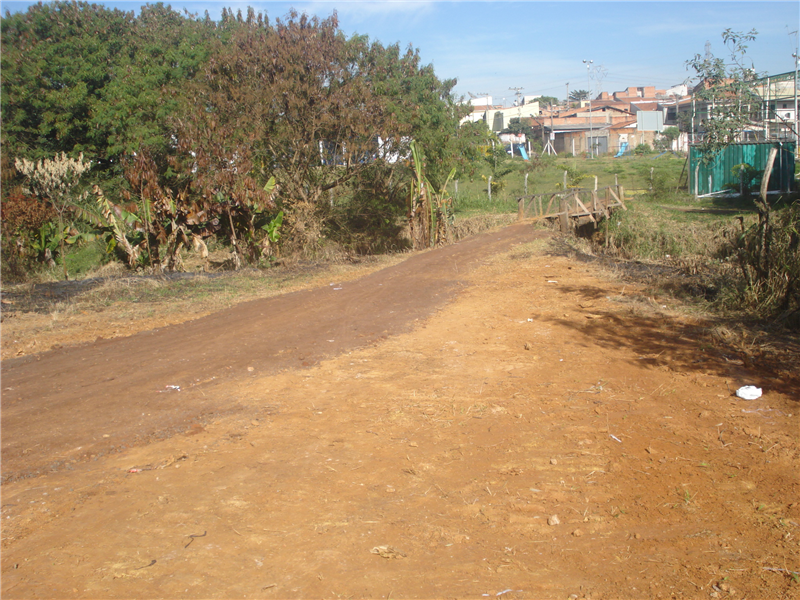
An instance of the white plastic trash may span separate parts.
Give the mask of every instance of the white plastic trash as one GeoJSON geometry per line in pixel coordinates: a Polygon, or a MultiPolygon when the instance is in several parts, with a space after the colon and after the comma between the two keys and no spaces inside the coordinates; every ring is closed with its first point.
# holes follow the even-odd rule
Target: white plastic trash
{"type": "Polygon", "coordinates": [[[762,389],[754,386],[743,386],[736,391],[736,396],[742,399],[747,400],[754,400],[760,398],[762,395],[762,389]]]}

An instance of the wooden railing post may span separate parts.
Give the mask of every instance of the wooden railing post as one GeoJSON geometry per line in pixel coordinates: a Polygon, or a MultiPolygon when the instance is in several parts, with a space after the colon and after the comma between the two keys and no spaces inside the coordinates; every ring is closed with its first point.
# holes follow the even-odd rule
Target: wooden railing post
{"type": "Polygon", "coordinates": [[[561,232],[565,234],[569,232],[569,219],[568,215],[569,211],[568,207],[569,205],[568,200],[565,196],[560,199],[560,206],[559,219],[561,232]]]}

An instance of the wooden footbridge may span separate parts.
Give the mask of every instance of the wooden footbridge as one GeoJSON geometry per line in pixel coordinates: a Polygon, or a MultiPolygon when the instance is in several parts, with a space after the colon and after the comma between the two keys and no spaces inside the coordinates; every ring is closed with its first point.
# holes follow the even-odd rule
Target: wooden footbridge
{"type": "Polygon", "coordinates": [[[597,189],[591,189],[571,188],[564,191],[530,195],[517,198],[518,204],[518,220],[540,220],[544,219],[553,220],[558,219],[561,230],[566,233],[591,223],[596,227],[597,223],[603,218],[609,218],[614,210],[620,208],[627,210],[624,201],[624,190],[622,186],[615,185],[597,189]]]}

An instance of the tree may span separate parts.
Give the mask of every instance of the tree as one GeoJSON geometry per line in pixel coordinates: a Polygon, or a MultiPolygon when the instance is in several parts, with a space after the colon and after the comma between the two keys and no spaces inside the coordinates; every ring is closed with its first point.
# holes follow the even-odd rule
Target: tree
{"type": "Polygon", "coordinates": [[[556,97],[550,96],[546,96],[542,95],[544,96],[539,96],[536,100],[538,101],[540,106],[557,106],[560,102],[556,97]]]}
{"type": "MultiPolygon", "coordinates": [[[[331,214],[330,192],[350,185],[363,189],[358,180],[363,177],[385,190],[379,179],[391,180],[396,169],[405,168],[398,159],[405,156],[412,138],[424,156],[426,175],[437,186],[446,180],[445,168],[453,168],[459,116],[449,92],[456,81],[439,81],[430,66],[420,66],[419,53],[410,49],[402,55],[396,45],[385,48],[361,35],[346,39],[339,30],[336,14],[324,20],[291,12],[286,21],[277,20],[272,26],[250,14],[245,21],[228,22],[229,38],[214,53],[197,78],[181,94],[185,102],[175,122],[186,167],[212,150],[203,147],[216,144],[217,164],[235,160],[239,177],[248,175],[246,162],[260,181],[275,176],[277,206],[285,212],[286,240],[298,248],[317,245],[331,214]],[[194,152],[192,161],[185,160],[189,151],[194,152]]],[[[200,176],[194,176],[194,189],[198,189],[200,176]]]]}
{"type": "Polygon", "coordinates": [[[569,97],[570,101],[577,102],[589,99],[590,92],[586,90],[574,90],[570,92],[569,97]]]}
{"type": "Polygon", "coordinates": [[[695,89],[695,98],[705,105],[704,113],[701,117],[701,126],[703,137],[700,143],[704,161],[710,162],[728,145],[742,139],[745,131],[752,123],[760,108],[760,99],[754,90],[753,84],[757,78],[752,62],[746,57],[747,43],[756,39],[757,33],[754,29],[747,33],[735,32],[727,28],[722,34],[723,41],[729,52],[731,62],[727,64],[723,59],[710,55],[702,56],[698,54],[686,62],[686,67],[695,71],[701,81],[695,89]]]}
{"type": "MultiPolygon", "coordinates": [[[[766,182],[762,182],[762,194],[752,197],[758,213],[758,222],[747,228],[741,219],[741,232],[737,234],[733,244],[744,282],[742,300],[766,314],[777,315],[780,310],[784,319],[800,310],[800,238],[798,234],[799,217],[796,204],[775,214],[766,193],[766,182]]],[[[758,78],[752,62],[746,55],[747,43],[756,39],[757,33],[754,29],[745,33],[725,29],[722,37],[730,56],[730,62],[711,56],[697,55],[686,63],[702,79],[696,89],[696,97],[706,105],[704,117],[702,121],[703,137],[700,145],[703,161],[710,163],[729,145],[743,139],[748,129],[752,127],[760,112],[761,100],[755,91],[754,82],[758,78]]],[[[736,169],[745,180],[752,177],[751,164],[736,165],[736,169]]],[[[777,148],[772,148],[764,176],[768,177],[777,148]]]]}
{"type": "Polygon", "coordinates": [[[8,14],[2,20],[2,59],[3,87],[2,102],[3,134],[13,155],[37,159],[50,157],[59,152],[84,152],[95,156],[103,135],[91,126],[92,111],[110,77],[108,65],[115,61],[132,18],[132,14],[77,2],[55,2],[31,6],[26,13],[8,14]]]}
{"type": "Polygon", "coordinates": [[[131,244],[145,235],[139,257],[160,265],[159,249],[179,232],[204,235],[211,231],[229,234],[236,256],[253,253],[264,225],[282,209],[285,213],[285,239],[299,248],[315,244],[324,231],[336,190],[368,200],[369,193],[382,196],[374,205],[402,211],[407,195],[401,191],[410,184],[409,143],[414,139],[427,177],[439,190],[459,156],[458,122],[466,109],[456,105],[451,93],[456,80],[439,80],[431,65],[422,65],[417,50],[371,43],[365,36],[344,37],[335,14],[323,20],[293,13],[272,25],[260,14],[224,9],[219,23],[175,12],[161,4],[144,6],[139,16],[80,2],[57,1],[2,19],[3,94],[2,99],[3,155],[33,158],[84,152],[108,197],[101,201],[104,212],[130,210],[131,244]],[[263,187],[272,180],[269,194],[263,187]]]}
{"type": "Polygon", "coordinates": [[[432,65],[422,65],[419,50],[410,46],[402,53],[398,44],[384,47],[378,42],[369,43],[366,37],[355,37],[350,42],[365,47],[361,60],[369,66],[369,79],[372,92],[385,100],[388,111],[395,116],[399,133],[406,138],[394,140],[394,150],[401,156],[410,156],[410,143],[412,139],[416,142],[418,154],[425,163],[425,174],[437,187],[442,184],[459,155],[457,140],[460,120],[469,113],[469,106],[457,104],[451,92],[456,83],[455,79],[439,80],[432,65]]]}
{"type": "Polygon", "coordinates": [[[170,118],[178,109],[177,95],[197,74],[210,55],[215,29],[211,23],[183,16],[160,3],[142,6],[139,14],[126,28],[123,47],[111,68],[110,79],[98,94],[98,100],[93,107],[92,126],[103,135],[107,145],[99,149],[101,159],[112,161],[145,149],[155,154],[170,152],[171,140],[170,118]]]}
{"type": "Polygon", "coordinates": [[[214,30],[210,23],[184,17],[159,3],[143,7],[139,16],[84,2],[58,1],[30,6],[25,13],[7,14],[2,20],[3,136],[6,147],[14,156],[39,159],[63,152],[70,154],[85,152],[99,170],[110,169],[113,176],[120,176],[120,158],[145,146],[164,150],[171,143],[166,118],[175,111],[176,102],[163,91],[183,85],[192,78],[208,55],[208,41],[214,30]]]}
{"type": "Polygon", "coordinates": [[[669,151],[672,149],[673,143],[680,135],[679,127],[666,127],[659,135],[655,143],[656,148],[661,151],[669,151]]]}
{"type": "Polygon", "coordinates": [[[507,128],[500,133],[525,134],[528,139],[533,139],[534,135],[531,125],[531,119],[527,118],[523,119],[517,118],[511,118],[507,128]]]}
{"type": "Polygon", "coordinates": [[[322,21],[292,12],[286,21],[277,20],[273,26],[250,10],[245,20],[225,15],[221,25],[228,38],[218,46],[194,82],[181,93],[182,108],[174,120],[180,155],[173,168],[190,177],[192,190],[201,197],[202,210],[214,212],[213,201],[223,205],[234,244],[237,216],[244,219],[247,206],[259,212],[270,205],[259,186],[274,175],[276,198],[289,231],[285,237],[299,249],[317,244],[330,204],[323,201],[323,194],[343,185],[368,168],[378,152],[377,138],[398,139],[396,120],[386,108],[384,100],[371,92],[369,76],[372,66],[362,59],[365,47],[348,43],[339,31],[336,15],[322,21]]]}

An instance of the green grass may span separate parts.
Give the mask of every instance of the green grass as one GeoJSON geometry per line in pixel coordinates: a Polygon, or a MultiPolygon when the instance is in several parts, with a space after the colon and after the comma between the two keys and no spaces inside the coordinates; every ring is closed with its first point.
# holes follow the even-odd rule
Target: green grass
{"type": "Polygon", "coordinates": [[[469,215],[479,212],[517,212],[516,198],[525,195],[525,175],[528,174],[527,195],[552,192],[562,189],[565,169],[582,174],[586,176],[578,185],[583,188],[594,187],[596,175],[598,188],[614,185],[615,181],[624,187],[627,194],[650,191],[651,185],[651,168],[653,181],[657,184],[676,186],[686,158],[670,154],[655,158],[658,155],[625,157],[618,159],[604,157],[592,159],[549,157],[539,157],[527,162],[518,157],[511,159],[512,172],[501,179],[504,185],[503,190],[492,192],[492,202],[488,201],[487,182],[482,176],[488,177],[491,173],[488,163],[481,165],[471,178],[460,177],[458,184],[458,195],[454,193],[455,185],[451,184],[450,191],[455,197],[456,216],[469,215]]]}
{"type": "Polygon", "coordinates": [[[76,248],[68,247],[66,254],[66,264],[68,272],[71,278],[80,278],[108,260],[103,241],[84,243],[76,248]]]}

